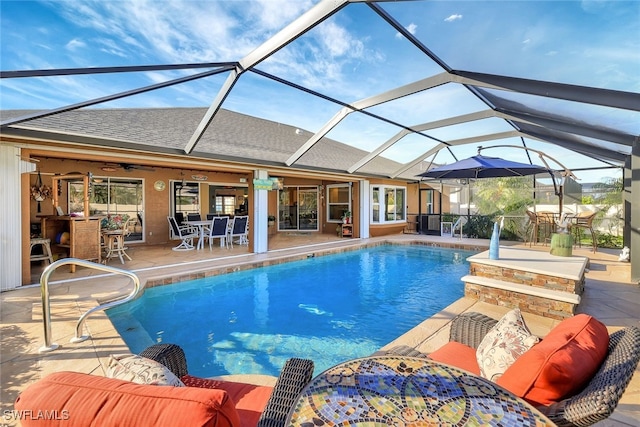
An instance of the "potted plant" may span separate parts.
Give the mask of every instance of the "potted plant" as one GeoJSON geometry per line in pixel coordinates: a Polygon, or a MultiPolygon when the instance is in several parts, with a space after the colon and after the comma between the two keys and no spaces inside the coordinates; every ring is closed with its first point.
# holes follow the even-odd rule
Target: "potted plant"
{"type": "Polygon", "coordinates": [[[348,224],[351,223],[351,211],[344,211],[343,218],[342,217],[343,221],[344,224],[348,224]]]}
{"type": "Polygon", "coordinates": [[[273,215],[269,215],[268,218],[268,226],[273,226],[275,223],[275,216],[273,215]]]}

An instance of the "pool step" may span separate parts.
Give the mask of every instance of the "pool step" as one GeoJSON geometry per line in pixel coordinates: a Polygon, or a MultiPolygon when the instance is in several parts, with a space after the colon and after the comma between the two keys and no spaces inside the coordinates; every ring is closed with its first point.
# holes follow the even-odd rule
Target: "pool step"
{"type": "Polygon", "coordinates": [[[120,335],[125,342],[134,342],[143,349],[151,345],[158,343],[157,339],[154,340],[135,317],[129,313],[124,313],[120,315],[122,320],[118,322],[119,329],[125,327],[125,330],[120,331],[120,335]]]}

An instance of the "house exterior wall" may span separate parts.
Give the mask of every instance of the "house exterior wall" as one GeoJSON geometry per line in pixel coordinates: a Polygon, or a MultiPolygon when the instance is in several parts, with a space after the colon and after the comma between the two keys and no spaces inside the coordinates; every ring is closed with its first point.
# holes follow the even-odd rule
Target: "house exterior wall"
{"type": "Polygon", "coordinates": [[[21,181],[27,182],[28,174],[22,174],[21,153],[19,147],[9,146],[0,146],[0,201],[1,205],[0,210],[1,214],[0,229],[0,291],[8,290],[19,286],[22,279],[20,267],[21,263],[21,254],[26,253],[27,261],[29,257],[29,242],[23,243],[15,235],[17,230],[22,229],[22,212],[24,205],[22,200],[21,181]]]}
{"type": "MultiPolygon", "coordinates": [[[[134,153],[106,147],[71,147],[61,143],[33,144],[23,142],[22,157],[39,159],[38,166],[44,184],[51,185],[51,175],[84,174],[92,173],[94,178],[133,178],[142,180],[144,193],[142,241],[132,245],[155,245],[169,242],[169,226],[166,218],[170,210],[170,182],[185,179],[192,181],[191,176],[207,176],[203,183],[249,183],[247,191],[251,213],[255,204],[252,185],[253,171],[261,168],[248,165],[226,165],[221,162],[207,161],[200,159],[192,162],[183,158],[138,152],[134,153]],[[133,164],[142,164],[154,170],[124,169],[118,166],[122,162],[133,164]],[[154,183],[159,180],[164,181],[165,189],[155,190],[154,183]],[[115,166],[115,171],[101,169],[106,165],[115,166]],[[126,153],[130,158],[122,158],[126,153]]],[[[369,199],[370,195],[361,195],[361,182],[407,187],[406,198],[407,205],[417,205],[406,182],[400,180],[382,179],[362,182],[359,178],[326,177],[320,172],[309,171],[295,175],[288,175],[285,171],[268,169],[269,176],[285,176],[285,185],[300,185],[319,186],[322,192],[318,209],[320,233],[335,233],[337,223],[326,221],[326,185],[341,183],[351,183],[351,209],[353,213],[354,237],[360,237],[360,213],[361,197],[369,199]]],[[[37,202],[29,197],[30,186],[35,184],[36,176],[25,174],[17,187],[23,208],[19,227],[12,228],[13,235],[21,244],[23,254],[15,264],[21,272],[22,284],[30,284],[31,266],[28,253],[31,225],[41,223],[40,215],[55,215],[51,198],[40,203],[41,212],[37,212],[37,202]]],[[[404,223],[373,225],[368,228],[370,237],[400,233],[407,227],[404,223]]],[[[277,215],[278,191],[268,191],[267,213],[277,215]]],[[[203,213],[208,211],[209,190],[204,185],[200,205],[203,213]]],[[[67,211],[67,186],[60,186],[60,205],[67,211]]],[[[250,225],[248,251],[253,252],[254,226],[250,225]]]]}

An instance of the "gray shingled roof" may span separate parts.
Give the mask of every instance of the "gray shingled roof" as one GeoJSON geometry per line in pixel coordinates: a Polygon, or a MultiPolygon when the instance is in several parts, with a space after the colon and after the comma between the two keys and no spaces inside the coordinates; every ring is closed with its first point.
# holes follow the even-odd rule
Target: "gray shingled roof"
{"type": "MultiPolygon", "coordinates": [[[[190,158],[225,160],[285,167],[284,161],[308,140],[312,133],[292,126],[221,109],[207,129],[194,152],[188,155],[184,153],[183,148],[204,115],[206,108],[159,108],[155,109],[84,109],[48,116],[13,125],[3,130],[4,135],[9,135],[54,138],[61,141],[116,148],[132,148],[150,152],[180,154],[190,158]]],[[[367,152],[328,138],[323,138],[322,142],[311,149],[297,162],[294,168],[345,173],[348,167],[365,156],[367,152]]],[[[363,175],[387,177],[402,165],[383,157],[377,157],[358,172],[363,175]]],[[[0,118],[4,120],[29,114],[34,111],[16,110],[0,111],[0,118]]],[[[413,170],[403,174],[407,180],[415,180],[414,176],[421,171],[413,170]]]]}

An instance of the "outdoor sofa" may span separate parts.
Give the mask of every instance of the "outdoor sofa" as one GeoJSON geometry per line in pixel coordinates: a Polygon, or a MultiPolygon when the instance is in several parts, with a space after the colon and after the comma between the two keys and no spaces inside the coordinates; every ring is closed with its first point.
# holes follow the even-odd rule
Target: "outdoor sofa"
{"type": "MultiPolygon", "coordinates": [[[[558,426],[588,426],[605,419],[611,415],[635,372],[640,356],[640,329],[632,326],[620,329],[610,334],[602,323],[591,316],[580,314],[562,321],[545,336],[513,361],[494,382],[532,404],[558,426]]],[[[377,353],[430,358],[471,372],[477,375],[482,375],[478,360],[478,349],[489,332],[495,331],[499,321],[477,312],[462,313],[452,320],[449,342],[434,352],[427,355],[409,346],[398,346],[377,353]]],[[[504,343],[494,338],[489,344],[504,348],[504,343]]]]}
{"type": "Polygon", "coordinates": [[[313,376],[314,363],[310,360],[294,358],[287,360],[274,386],[263,386],[223,380],[201,378],[189,375],[184,351],[178,346],[173,344],[155,344],[138,355],[128,355],[115,361],[111,378],[75,372],[59,372],[51,374],[27,387],[16,399],[15,408],[22,416],[21,425],[25,427],[36,426],[126,426],[147,427],[203,426],[218,427],[282,427],[291,406],[300,392],[313,376]],[[179,378],[179,386],[175,386],[179,378]]]}

